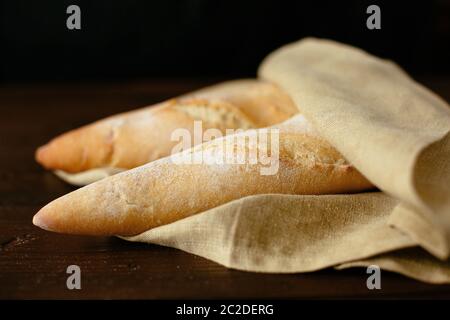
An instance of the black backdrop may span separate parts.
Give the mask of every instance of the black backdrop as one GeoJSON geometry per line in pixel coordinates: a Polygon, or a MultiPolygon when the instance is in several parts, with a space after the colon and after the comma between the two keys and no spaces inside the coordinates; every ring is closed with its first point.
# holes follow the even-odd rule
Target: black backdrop
{"type": "Polygon", "coordinates": [[[394,60],[415,75],[450,74],[450,0],[415,1],[285,1],[149,0],[145,1],[81,0],[4,0],[2,4],[0,45],[1,71],[1,82],[6,83],[12,82],[94,80],[166,77],[229,77],[254,75],[258,64],[265,55],[282,44],[307,36],[325,37],[356,45],[375,54],[394,60]],[[66,7],[74,3],[81,7],[82,30],[72,31],[66,28],[66,7]],[[381,9],[382,30],[367,30],[366,25],[366,7],[371,4],[378,4],[381,9]]]}

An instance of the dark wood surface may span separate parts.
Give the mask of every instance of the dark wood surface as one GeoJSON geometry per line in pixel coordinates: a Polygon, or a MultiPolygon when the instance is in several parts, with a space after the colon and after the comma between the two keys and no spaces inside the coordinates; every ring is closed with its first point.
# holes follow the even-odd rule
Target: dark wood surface
{"type": "MultiPolygon", "coordinates": [[[[369,291],[366,287],[366,275],[363,269],[336,271],[329,269],[314,273],[286,275],[248,273],[228,269],[208,260],[170,248],[126,242],[113,237],[103,238],[60,235],[40,230],[31,224],[32,215],[44,204],[74,189],[37,165],[33,157],[35,148],[57,134],[108,115],[146,105],[199,87],[214,81],[171,80],[119,83],[85,84],[11,85],[0,87],[0,298],[5,299],[57,298],[61,299],[84,298],[119,298],[123,299],[164,298],[328,298],[360,297],[387,298],[407,297],[450,298],[450,286],[425,284],[390,272],[382,272],[382,290],[369,291]],[[80,265],[82,275],[82,290],[68,290],[66,286],[66,267],[72,264],[80,265]]],[[[431,79],[423,79],[428,86],[443,96],[446,100],[450,101],[450,79],[431,79]]]]}

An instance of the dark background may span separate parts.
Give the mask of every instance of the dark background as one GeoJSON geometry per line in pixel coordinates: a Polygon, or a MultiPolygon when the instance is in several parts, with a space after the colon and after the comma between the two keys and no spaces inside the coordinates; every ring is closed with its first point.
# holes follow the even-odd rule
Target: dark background
{"type": "Polygon", "coordinates": [[[326,37],[358,46],[377,55],[394,60],[414,75],[450,75],[449,53],[450,49],[450,0],[418,1],[251,1],[171,0],[123,1],[101,0],[90,1],[72,0],[42,0],[38,1],[4,0],[2,5],[1,34],[1,82],[8,83],[44,81],[116,80],[136,78],[187,77],[215,77],[226,78],[255,75],[256,68],[264,56],[281,45],[306,36],[326,37]],[[382,30],[367,30],[366,25],[366,7],[371,4],[378,4],[381,9],[382,30]],[[66,7],[74,3],[81,7],[81,30],[67,30],[66,25],[66,7]]]}

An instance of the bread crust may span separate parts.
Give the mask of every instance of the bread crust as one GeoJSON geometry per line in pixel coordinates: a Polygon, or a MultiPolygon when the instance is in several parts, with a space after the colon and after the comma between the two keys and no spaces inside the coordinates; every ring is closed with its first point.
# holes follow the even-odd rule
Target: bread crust
{"type": "MultiPolygon", "coordinates": [[[[152,228],[173,222],[245,196],[270,193],[318,195],[356,192],[372,188],[372,184],[365,178],[334,149],[328,142],[317,136],[306,133],[301,129],[296,132],[291,120],[286,130],[280,124],[279,143],[279,169],[275,175],[261,175],[261,163],[227,164],[175,164],[173,158],[181,155],[173,155],[99,181],[68,194],[52,202],[40,210],[33,219],[34,224],[46,230],[65,233],[91,235],[114,235],[129,236],[138,234],[152,228]]],[[[251,148],[247,145],[239,145],[240,140],[229,136],[196,146],[183,154],[207,153],[209,157],[220,157],[220,148],[223,142],[231,144],[239,150],[251,148]]]]}
{"type": "Polygon", "coordinates": [[[109,117],[63,134],[55,138],[37,150],[35,156],[36,160],[47,169],[63,171],[67,173],[77,173],[103,167],[129,169],[169,155],[176,142],[170,140],[170,135],[175,129],[185,128],[192,132],[194,120],[202,120],[204,129],[217,128],[225,134],[225,129],[243,129],[264,127],[284,121],[299,111],[289,97],[275,85],[254,79],[225,82],[151,106],[109,117]]]}

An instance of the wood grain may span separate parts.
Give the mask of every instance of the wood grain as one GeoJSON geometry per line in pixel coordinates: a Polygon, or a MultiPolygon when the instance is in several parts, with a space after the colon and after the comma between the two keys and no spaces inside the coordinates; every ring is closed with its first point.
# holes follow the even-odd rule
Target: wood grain
{"type": "MultiPolygon", "coordinates": [[[[43,231],[33,226],[31,220],[34,213],[46,203],[74,189],[37,165],[33,157],[35,148],[57,134],[111,114],[146,105],[213,83],[215,80],[186,80],[182,79],[117,83],[12,85],[0,87],[0,299],[38,299],[49,298],[70,299],[81,298],[136,299],[159,298],[173,299],[196,298],[319,298],[370,297],[375,298],[422,297],[433,298],[450,297],[450,286],[427,285],[389,272],[383,272],[382,290],[369,291],[366,287],[366,275],[363,269],[336,271],[330,269],[308,274],[282,275],[249,273],[228,269],[202,258],[169,248],[126,242],[116,238],[100,238],[59,235],[43,231]],[[82,273],[82,290],[68,290],[66,286],[66,267],[72,264],[80,265],[82,273]]],[[[425,79],[425,84],[440,93],[445,99],[450,100],[450,79],[425,79]]]]}

